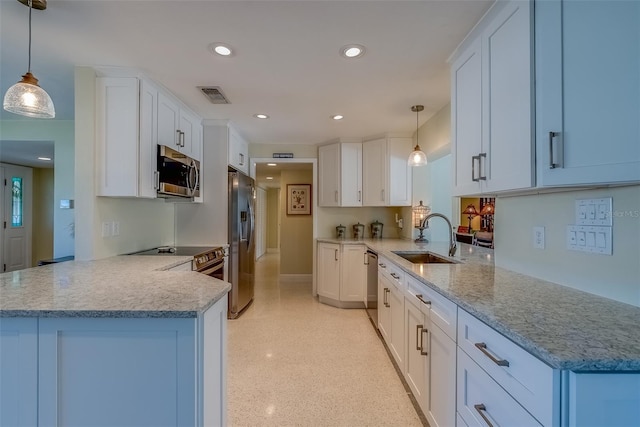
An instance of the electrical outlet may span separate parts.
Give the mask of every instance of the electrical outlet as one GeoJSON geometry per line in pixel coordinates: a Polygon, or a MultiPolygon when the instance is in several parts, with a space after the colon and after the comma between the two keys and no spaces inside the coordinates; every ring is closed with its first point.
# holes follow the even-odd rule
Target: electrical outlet
{"type": "Polygon", "coordinates": [[[533,247],[539,249],[544,249],[545,247],[545,231],[544,227],[533,227],[533,247]]]}
{"type": "Polygon", "coordinates": [[[113,221],[112,224],[112,235],[115,236],[119,236],[120,234],[120,225],[119,221],[113,221]]]}
{"type": "Polygon", "coordinates": [[[103,238],[110,237],[111,235],[111,223],[109,222],[102,222],[102,236],[103,238]]]}

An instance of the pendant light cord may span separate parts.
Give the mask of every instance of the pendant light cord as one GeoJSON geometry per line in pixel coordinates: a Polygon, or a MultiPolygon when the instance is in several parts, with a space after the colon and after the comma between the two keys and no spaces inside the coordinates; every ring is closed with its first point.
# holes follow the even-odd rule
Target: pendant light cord
{"type": "Polygon", "coordinates": [[[28,25],[29,30],[28,47],[28,71],[30,74],[31,70],[31,24],[32,4],[32,0],[28,0],[29,10],[29,27],[28,25]]]}

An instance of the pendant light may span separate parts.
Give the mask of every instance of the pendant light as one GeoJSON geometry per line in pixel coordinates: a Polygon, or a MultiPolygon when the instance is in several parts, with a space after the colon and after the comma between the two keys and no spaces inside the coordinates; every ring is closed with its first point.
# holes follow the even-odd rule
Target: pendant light
{"type": "MultiPolygon", "coordinates": [[[[9,88],[4,97],[3,107],[6,111],[25,116],[39,118],[55,118],[55,109],[52,100],[45,90],[38,85],[38,80],[31,74],[31,17],[34,0],[27,0],[29,9],[28,69],[26,74],[22,76],[22,80],[9,88]]],[[[46,1],[40,0],[36,0],[36,7],[41,10],[46,8],[46,1]]],[[[25,3],[21,0],[18,1],[25,3]]]]}
{"type": "Polygon", "coordinates": [[[425,153],[421,149],[419,145],[418,132],[418,118],[419,112],[424,110],[424,105],[415,105],[411,107],[411,111],[416,112],[416,147],[415,145],[414,150],[410,155],[408,161],[409,165],[414,167],[423,166],[427,164],[427,158],[425,153]]]}

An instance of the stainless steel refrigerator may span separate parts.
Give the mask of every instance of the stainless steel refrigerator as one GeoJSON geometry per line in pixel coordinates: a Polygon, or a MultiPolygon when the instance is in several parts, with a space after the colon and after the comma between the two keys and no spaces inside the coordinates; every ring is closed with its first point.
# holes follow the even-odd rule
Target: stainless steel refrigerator
{"type": "Polygon", "coordinates": [[[239,172],[230,170],[228,176],[229,216],[228,220],[229,258],[228,278],[233,287],[228,295],[228,318],[235,319],[246,309],[253,300],[254,294],[255,260],[255,238],[254,234],[255,214],[255,189],[254,180],[239,172]]]}

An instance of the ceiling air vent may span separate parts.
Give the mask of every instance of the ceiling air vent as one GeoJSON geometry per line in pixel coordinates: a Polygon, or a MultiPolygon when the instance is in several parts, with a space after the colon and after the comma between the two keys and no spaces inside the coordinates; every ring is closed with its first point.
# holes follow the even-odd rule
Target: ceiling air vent
{"type": "Polygon", "coordinates": [[[208,87],[201,86],[198,87],[211,103],[216,104],[230,104],[230,101],[226,97],[219,86],[206,86],[208,87]]]}

